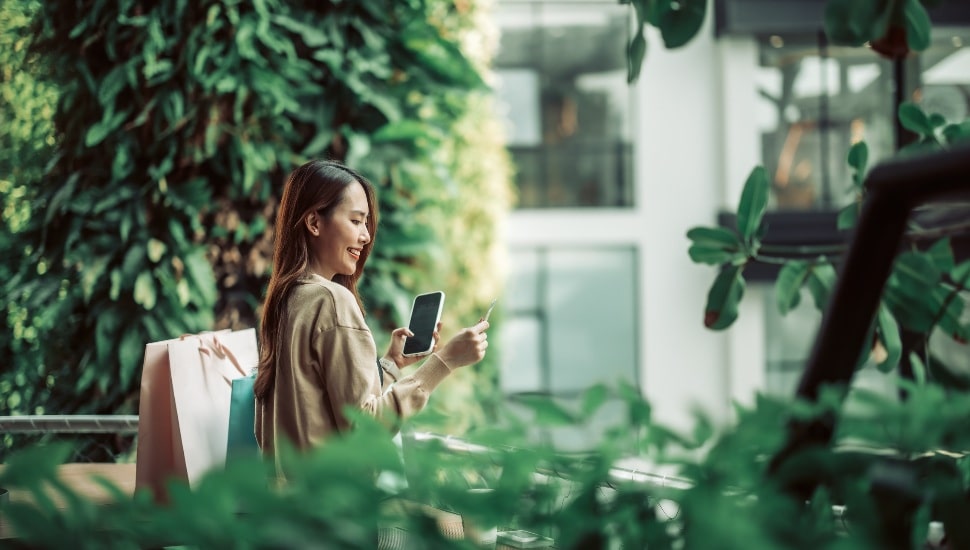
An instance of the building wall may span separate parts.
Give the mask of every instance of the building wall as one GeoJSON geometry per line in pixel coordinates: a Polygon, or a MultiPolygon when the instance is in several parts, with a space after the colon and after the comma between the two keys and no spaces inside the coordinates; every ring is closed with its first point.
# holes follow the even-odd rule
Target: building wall
{"type": "MultiPolygon", "coordinates": [[[[636,250],[638,381],[644,395],[651,401],[658,422],[680,428],[690,427],[695,409],[703,410],[717,422],[730,420],[732,400],[750,404],[754,392],[764,386],[763,288],[748,288],[739,322],[729,331],[715,332],[702,326],[706,294],[716,272],[713,267],[693,264],[688,257],[686,231],[695,225],[715,225],[718,210],[735,205],[746,175],[759,161],[760,149],[751,119],[755,97],[748,74],[756,69],[756,47],[749,41],[731,38],[715,40],[709,16],[704,28],[688,46],[675,50],[664,49],[660,35],[650,28],[647,55],[639,80],[634,86],[634,139],[635,195],[633,208],[518,210],[512,214],[506,235],[510,249],[551,246],[565,248],[629,246],[636,250]]],[[[589,323],[610,323],[612,319],[590,319],[589,323]]]]}
{"type": "MultiPolygon", "coordinates": [[[[733,404],[751,405],[757,392],[792,396],[821,317],[805,294],[799,309],[781,317],[776,308],[773,283],[751,281],[747,285],[738,320],[727,331],[713,332],[702,326],[706,296],[716,268],[690,262],[686,230],[697,225],[716,226],[719,213],[734,211],[750,171],[762,163],[768,168],[773,194],[768,207],[780,215],[813,213],[833,214],[854,198],[845,192],[851,179],[844,154],[852,142],[867,141],[871,165],[892,154],[895,113],[890,91],[898,76],[909,74],[906,98],[955,122],[970,113],[970,30],[963,19],[935,27],[930,49],[908,59],[903,70],[863,48],[830,48],[817,31],[821,20],[791,18],[794,12],[740,13],[759,23],[760,37],[743,25],[714,32],[713,2],[703,29],[683,48],[667,51],[658,32],[648,28],[646,58],[638,82],[632,87],[633,206],[523,209],[512,213],[507,238],[510,249],[554,247],[561,251],[629,248],[635,260],[635,349],[635,381],[652,404],[656,421],[677,428],[690,428],[695,410],[704,411],[716,424],[732,421],[733,404]],[[759,96],[759,85],[773,98],[759,96]],[[803,180],[796,190],[795,175],[803,180]]],[[[558,3],[550,15],[575,21],[580,4],[600,10],[618,9],[614,2],[570,0],[558,3]]],[[[892,380],[869,365],[856,376],[854,383],[891,394],[892,380]]],[[[572,321],[571,330],[585,322],[600,329],[618,321],[600,309],[599,315],[572,321]]],[[[567,359],[545,369],[598,368],[589,358],[578,364],[567,359]]],[[[505,0],[517,6],[519,19],[543,2],[505,0]]],[[[507,350],[505,368],[513,376],[523,365],[515,360],[515,350],[507,350]]],[[[591,279],[585,279],[588,294],[601,291],[591,279]]],[[[620,306],[615,294],[602,296],[620,306]]]]}

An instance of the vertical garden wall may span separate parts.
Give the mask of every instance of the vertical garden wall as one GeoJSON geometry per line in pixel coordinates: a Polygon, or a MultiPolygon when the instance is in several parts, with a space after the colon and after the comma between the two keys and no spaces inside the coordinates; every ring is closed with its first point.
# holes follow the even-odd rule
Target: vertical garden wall
{"type": "MultiPolygon", "coordinates": [[[[123,413],[135,411],[144,343],[213,328],[255,326],[271,260],[273,214],[286,172],[306,159],[322,157],[346,161],[366,174],[379,188],[381,218],[377,244],[362,285],[371,325],[377,332],[405,323],[411,295],[435,285],[449,293],[446,334],[474,321],[497,290],[500,251],[493,235],[509,203],[508,166],[483,79],[490,53],[480,5],[431,1],[287,2],[167,1],[7,1],[0,7],[4,28],[2,132],[5,140],[0,185],[4,208],[16,212],[16,223],[4,223],[2,264],[5,332],[0,414],[71,413],[123,413]],[[30,169],[15,169],[21,158],[30,169]]],[[[453,382],[455,395],[489,392],[492,367],[488,363],[453,382]]],[[[464,409],[449,411],[458,423],[482,417],[466,398],[464,409]]]]}

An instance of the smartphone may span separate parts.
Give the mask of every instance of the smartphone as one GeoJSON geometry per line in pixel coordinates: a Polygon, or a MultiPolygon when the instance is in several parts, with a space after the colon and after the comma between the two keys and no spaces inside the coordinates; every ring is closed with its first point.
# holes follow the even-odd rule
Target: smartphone
{"type": "Polygon", "coordinates": [[[414,335],[405,340],[403,355],[407,357],[425,355],[430,353],[434,349],[435,343],[433,334],[441,317],[445,296],[443,291],[435,291],[416,296],[413,302],[409,324],[409,328],[414,335]]]}

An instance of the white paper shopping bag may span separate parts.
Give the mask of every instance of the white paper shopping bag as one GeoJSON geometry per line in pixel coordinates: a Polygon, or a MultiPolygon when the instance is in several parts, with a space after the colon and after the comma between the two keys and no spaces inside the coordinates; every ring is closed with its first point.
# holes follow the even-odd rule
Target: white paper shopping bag
{"type": "Polygon", "coordinates": [[[185,480],[194,485],[206,470],[224,464],[226,445],[226,424],[228,420],[228,404],[232,379],[243,376],[259,360],[254,328],[235,332],[227,330],[150,343],[146,347],[141,381],[136,469],[136,489],[148,488],[159,502],[167,501],[166,482],[172,478],[185,480]]]}
{"type": "Polygon", "coordinates": [[[170,343],[168,347],[175,412],[187,478],[191,487],[210,469],[225,467],[232,380],[246,376],[259,359],[254,328],[227,334],[204,335],[170,343]]]}

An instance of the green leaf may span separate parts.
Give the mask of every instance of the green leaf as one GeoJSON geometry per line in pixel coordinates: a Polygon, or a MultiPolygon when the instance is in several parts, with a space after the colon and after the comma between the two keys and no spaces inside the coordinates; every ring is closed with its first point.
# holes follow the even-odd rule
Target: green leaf
{"type": "Polygon", "coordinates": [[[102,191],[103,195],[92,207],[90,213],[95,216],[103,214],[111,210],[118,209],[122,203],[129,200],[135,195],[135,191],[130,187],[123,187],[119,189],[106,189],[102,191]]]}
{"type": "Polygon", "coordinates": [[[926,366],[920,357],[916,352],[911,352],[909,355],[910,362],[913,372],[914,380],[918,386],[922,386],[926,384],[927,378],[927,370],[926,366]]]}
{"type": "Polygon", "coordinates": [[[105,76],[101,83],[98,93],[99,104],[106,109],[112,107],[120,91],[124,88],[127,83],[124,65],[117,65],[105,76]]]}
{"type": "Polygon", "coordinates": [[[928,254],[917,252],[903,252],[897,259],[893,267],[893,274],[897,277],[903,292],[915,297],[923,296],[940,281],[941,275],[940,271],[928,254]]]}
{"type": "Polygon", "coordinates": [[[640,25],[635,35],[628,45],[627,50],[627,61],[628,65],[627,78],[627,83],[632,83],[637,80],[641,71],[643,60],[645,56],[647,46],[642,25],[640,25]]]}
{"type": "Polygon", "coordinates": [[[699,31],[703,24],[706,14],[707,0],[653,0],[659,9],[659,18],[657,24],[666,47],[670,49],[677,48],[687,44],[699,31]]]}
{"type": "Polygon", "coordinates": [[[880,0],[829,0],[826,4],[824,16],[824,23],[826,35],[835,43],[841,45],[860,46],[869,40],[873,40],[884,35],[887,30],[891,3],[880,0]]]}
{"type": "Polygon", "coordinates": [[[899,255],[893,266],[893,270],[887,282],[884,297],[899,323],[905,327],[918,332],[929,332],[936,321],[943,302],[935,294],[942,275],[926,253],[906,252],[899,255]]]}
{"type": "Polygon", "coordinates": [[[800,301],[801,289],[807,278],[811,269],[811,264],[803,261],[794,260],[787,263],[780,269],[775,285],[776,303],[780,314],[784,315],[797,307],[800,301]]]}
{"type": "Polygon", "coordinates": [[[119,375],[121,387],[127,389],[131,388],[135,374],[139,372],[141,367],[144,345],[148,342],[143,342],[142,337],[142,333],[138,325],[133,323],[129,325],[122,335],[118,349],[118,357],[120,365],[119,375]]]}
{"type": "Polygon", "coordinates": [[[54,217],[62,212],[62,208],[73,195],[80,176],[80,172],[73,172],[67,179],[58,189],[51,199],[46,208],[44,220],[45,224],[50,224],[54,217]]]}
{"type": "Polygon", "coordinates": [[[276,24],[299,35],[305,45],[311,48],[317,48],[326,45],[331,39],[325,31],[326,27],[303,22],[285,15],[273,15],[271,21],[276,24]]]}
{"type": "Polygon", "coordinates": [[[90,126],[85,135],[85,146],[90,148],[95,146],[102,142],[104,139],[118,128],[128,115],[128,110],[117,113],[113,113],[111,109],[107,109],[101,120],[90,126]]]}
{"type": "Polygon", "coordinates": [[[120,296],[122,277],[122,272],[118,269],[112,269],[110,276],[110,282],[111,284],[109,292],[109,298],[113,301],[117,301],[120,296]]]}
{"type": "Polygon", "coordinates": [[[92,259],[81,271],[81,286],[83,299],[85,303],[90,302],[94,289],[98,283],[102,281],[104,275],[108,264],[109,258],[106,256],[99,256],[92,259]]]}
{"type": "Polygon", "coordinates": [[[97,361],[100,364],[107,364],[110,359],[114,356],[114,351],[117,340],[117,332],[120,325],[121,321],[114,309],[108,309],[98,315],[95,324],[95,346],[97,361]]]}
{"type": "Polygon", "coordinates": [[[853,179],[853,186],[860,192],[864,190],[864,181],[868,160],[868,147],[865,141],[861,141],[854,144],[850,149],[847,156],[848,165],[853,169],[852,175],[853,179]]]}
{"type": "Polygon", "coordinates": [[[139,242],[130,247],[124,258],[121,269],[122,274],[129,284],[131,284],[131,280],[144,270],[145,266],[146,250],[139,242]]]}
{"type": "Polygon", "coordinates": [[[859,205],[856,201],[843,207],[839,212],[837,220],[837,229],[842,231],[852,229],[857,223],[859,215],[859,205]]]}
{"type": "Polygon", "coordinates": [[[147,256],[152,263],[158,263],[164,254],[167,248],[165,243],[155,238],[151,238],[147,245],[147,256]]]}
{"type": "Polygon", "coordinates": [[[652,418],[652,408],[649,402],[645,400],[641,394],[639,389],[625,380],[620,382],[617,388],[617,393],[619,398],[626,403],[628,410],[628,421],[630,425],[635,426],[650,425],[652,418]]]}
{"type": "Polygon", "coordinates": [[[139,304],[146,310],[152,310],[155,306],[157,299],[157,293],[155,284],[151,272],[145,271],[138,275],[135,282],[133,295],[135,302],[139,304]]]}
{"type": "Polygon", "coordinates": [[[712,265],[718,265],[730,262],[735,258],[736,254],[730,252],[720,248],[715,248],[698,245],[691,245],[688,250],[688,254],[693,262],[712,265]]]}
{"type": "Polygon", "coordinates": [[[949,237],[938,240],[925,253],[928,258],[935,268],[941,272],[949,272],[955,268],[955,261],[951,243],[949,237]]]}
{"type": "Polygon", "coordinates": [[[524,405],[533,411],[535,415],[534,420],[537,425],[542,426],[559,426],[572,425],[577,423],[577,418],[553,401],[550,397],[537,395],[530,395],[526,394],[516,396],[516,402],[524,405]]]}
{"type": "Polygon", "coordinates": [[[602,384],[596,384],[588,389],[583,393],[582,400],[581,411],[584,417],[588,418],[600,408],[606,401],[609,396],[609,392],[606,386],[602,384]]]}
{"type": "Polygon", "coordinates": [[[970,139],[970,119],[962,122],[947,125],[943,128],[942,133],[948,144],[955,144],[970,139]]]}
{"type": "Polygon", "coordinates": [[[896,368],[902,355],[902,344],[898,324],[889,309],[885,304],[880,304],[877,318],[879,338],[887,352],[887,356],[885,360],[877,365],[880,371],[885,372],[889,372],[896,368]]]}
{"type": "Polygon", "coordinates": [[[686,235],[695,244],[728,249],[740,250],[742,244],[736,233],[724,227],[707,227],[699,226],[689,229],[686,235]]]}
{"type": "Polygon", "coordinates": [[[375,144],[381,142],[412,141],[422,138],[430,137],[429,132],[430,128],[428,124],[412,119],[403,119],[386,124],[374,133],[371,139],[375,144]]]}
{"type": "Polygon", "coordinates": [[[806,284],[812,296],[816,307],[819,311],[823,311],[827,306],[830,294],[836,279],[836,272],[832,265],[827,264],[815,264],[812,268],[806,280],[806,284]]]}
{"type": "Polygon", "coordinates": [[[928,301],[932,304],[935,319],[939,319],[938,323],[939,329],[959,343],[966,343],[970,338],[970,325],[962,324],[961,321],[965,307],[965,303],[959,295],[953,295],[954,291],[940,285],[933,292],[932,299],[928,301]]]}
{"type": "Polygon", "coordinates": [[[697,263],[705,263],[715,265],[731,261],[739,256],[743,247],[736,233],[723,227],[694,227],[687,232],[687,236],[692,242],[688,252],[692,260],[697,263]]]}
{"type": "Polygon", "coordinates": [[[705,308],[704,325],[708,328],[715,330],[722,330],[730,326],[736,319],[738,315],[738,307],[744,291],[744,280],[742,276],[742,268],[738,266],[731,266],[720,271],[709,291],[705,308]]]}
{"type": "Polygon", "coordinates": [[[863,140],[852,145],[849,150],[847,156],[847,161],[850,167],[862,173],[866,169],[868,161],[868,146],[863,140]]]}
{"type": "Polygon", "coordinates": [[[951,269],[950,274],[951,279],[958,284],[966,285],[970,277],[970,260],[967,260],[951,269]]]}
{"type": "Polygon", "coordinates": [[[197,248],[185,257],[184,262],[191,290],[199,297],[200,301],[197,305],[201,308],[207,308],[214,304],[217,298],[217,294],[215,282],[215,277],[211,266],[205,256],[204,252],[201,248],[197,248]]]}
{"type": "MultiPolygon", "coordinates": [[[[924,136],[932,136],[934,132],[934,128],[921,108],[913,102],[906,101],[899,105],[898,116],[901,123],[905,128],[924,136]]],[[[910,2],[916,0],[906,0],[910,2]]]]}
{"type": "Polygon", "coordinates": [[[737,222],[738,230],[745,241],[750,241],[758,230],[767,207],[769,188],[767,173],[762,165],[753,169],[746,181],[737,210],[737,222]]]}
{"type": "Polygon", "coordinates": [[[939,128],[945,126],[947,122],[944,116],[938,113],[931,113],[928,118],[930,124],[934,129],[939,128]]]}
{"type": "Polygon", "coordinates": [[[931,28],[932,24],[928,13],[918,0],[903,0],[903,6],[902,10],[908,46],[911,50],[918,51],[923,51],[929,47],[931,40],[931,28]]]}
{"type": "Polygon", "coordinates": [[[3,472],[0,477],[4,486],[41,489],[40,485],[56,477],[58,466],[66,462],[72,451],[72,445],[63,441],[59,443],[32,445],[26,446],[15,452],[5,460],[3,472]]]}

